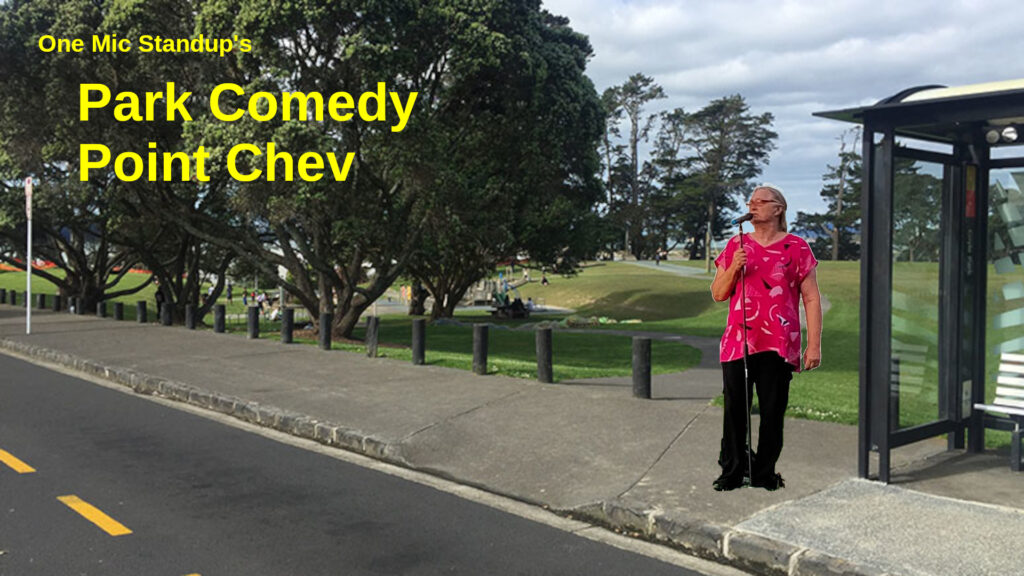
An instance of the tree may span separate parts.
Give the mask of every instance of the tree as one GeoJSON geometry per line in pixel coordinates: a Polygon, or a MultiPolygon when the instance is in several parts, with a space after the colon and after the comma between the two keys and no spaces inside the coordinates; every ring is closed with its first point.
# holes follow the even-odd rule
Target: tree
{"type": "MultiPolygon", "coordinates": [[[[60,38],[88,38],[94,35],[116,34],[122,38],[136,38],[145,33],[174,38],[189,37],[194,29],[194,5],[188,0],[156,0],[145,3],[40,0],[9,3],[0,7],[0,65],[6,81],[0,88],[0,170],[5,171],[0,233],[10,248],[2,258],[13,262],[20,251],[23,225],[21,190],[9,185],[11,180],[31,173],[38,181],[33,225],[38,232],[33,255],[54,262],[64,275],[41,271],[37,273],[57,285],[61,295],[79,297],[81,309],[90,310],[99,301],[138,292],[156,278],[166,303],[199,305],[200,284],[208,271],[221,277],[231,257],[174,224],[176,219],[204,210],[212,217],[223,218],[225,207],[219,196],[188,182],[123,182],[110,166],[90,170],[85,181],[80,180],[80,144],[97,142],[108,146],[112,155],[127,151],[147,153],[147,143],[161,152],[183,151],[182,119],[138,122],[119,122],[109,108],[90,112],[88,121],[79,120],[79,94],[81,83],[101,83],[115,92],[163,92],[169,79],[184,87],[203,74],[208,55],[130,52],[58,52],[46,54],[36,48],[36,40],[45,33],[60,38]],[[150,278],[138,287],[115,290],[123,276],[137,263],[152,271],[150,278]]],[[[183,320],[184,306],[174,306],[177,322],[183,320]]],[[[201,316],[210,306],[199,306],[201,316]]],[[[127,162],[128,171],[137,167],[127,162]]]]}
{"type": "Polygon", "coordinates": [[[0,4],[0,74],[5,80],[0,85],[0,191],[1,235],[7,246],[0,259],[25,269],[24,235],[25,220],[22,188],[10,182],[32,175],[35,179],[33,226],[36,234],[33,257],[53,262],[63,274],[56,274],[41,270],[35,273],[55,284],[63,297],[76,296],[84,310],[92,310],[98,301],[134,293],[146,286],[111,291],[139,258],[133,249],[116,245],[116,230],[122,225],[116,199],[118,184],[109,172],[93,173],[87,181],[78,180],[79,142],[113,142],[115,146],[126,141],[116,139],[117,127],[113,119],[101,118],[86,123],[78,121],[79,84],[113,76],[115,71],[124,73],[124,82],[130,82],[130,71],[118,66],[118,60],[106,54],[43,53],[36,47],[39,36],[49,34],[59,38],[85,37],[103,31],[108,5],[81,0],[68,1],[42,0],[0,4]]]}
{"type": "Polygon", "coordinates": [[[893,204],[893,238],[894,260],[914,262],[938,260],[940,247],[940,236],[936,233],[940,225],[942,189],[942,179],[922,171],[923,166],[913,159],[897,157],[894,160],[893,204]]]}
{"type": "MultiPolygon", "coordinates": [[[[201,215],[208,218],[229,219],[230,213],[223,190],[229,181],[222,173],[204,184],[194,180],[149,181],[145,180],[128,184],[117,182],[114,195],[121,224],[116,230],[114,240],[118,245],[131,249],[145,268],[151,271],[165,302],[172,306],[172,322],[184,323],[186,305],[194,305],[198,322],[211,310],[226,284],[226,271],[234,258],[231,251],[207,241],[178,224],[201,215]],[[212,277],[216,278],[212,298],[206,299],[201,285],[212,277]]],[[[144,91],[164,91],[167,81],[175,81],[182,91],[191,91],[192,84],[216,74],[219,68],[208,55],[196,53],[177,53],[170,59],[166,53],[134,51],[119,55],[114,84],[140,93],[144,91]]],[[[189,0],[154,0],[145,4],[111,3],[104,20],[104,31],[125,38],[137,38],[144,34],[159,34],[166,38],[185,38],[191,36],[196,26],[194,4],[189,0]]],[[[145,123],[118,127],[116,137],[121,138],[137,149],[145,142],[155,143],[160,151],[190,153],[195,148],[184,137],[185,123],[181,120],[145,123]]]]}
{"type": "Polygon", "coordinates": [[[771,113],[755,115],[749,113],[749,106],[741,95],[733,95],[712,101],[704,108],[686,117],[687,143],[691,153],[686,162],[694,192],[702,199],[706,214],[703,245],[707,272],[711,271],[711,255],[709,249],[712,239],[720,236],[725,227],[724,210],[735,210],[739,207],[736,200],[742,198],[744,193],[749,192],[750,180],[761,174],[764,165],[768,164],[768,157],[778,135],[770,129],[774,118],[771,113]]]}
{"type": "Polygon", "coordinates": [[[651,77],[636,73],[620,86],[613,88],[613,92],[608,96],[608,103],[615,105],[609,117],[616,118],[621,112],[629,123],[629,131],[627,155],[624,163],[628,163],[626,187],[623,191],[626,196],[620,204],[621,218],[625,225],[624,248],[638,258],[642,258],[644,225],[643,205],[650,189],[649,182],[642,179],[639,155],[639,143],[647,141],[651,129],[657,118],[656,114],[644,115],[645,107],[654,100],[666,98],[664,91],[651,77]]]}
{"type": "Polygon", "coordinates": [[[571,268],[577,259],[595,250],[584,242],[588,215],[600,200],[596,147],[602,128],[602,113],[596,92],[582,72],[591,49],[586,39],[569,28],[567,20],[519,3],[513,17],[501,17],[502,9],[492,15],[493,32],[503,38],[502,48],[494,53],[496,61],[485,69],[492,93],[485,106],[450,110],[443,122],[436,123],[427,148],[418,149],[416,171],[434,183],[435,208],[428,213],[419,249],[409,261],[409,270],[434,297],[433,317],[450,316],[470,286],[491,272],[499,261],[527,256],[536,267],[571,268]]]}
{"type": "Polygon", "coordinates": [[[857,150],[859,127],[843,133],[840,137],[839,161],[837,165],[829,165],[823,179],[825,183],[820,193],[827,206],[826,212],[821,214],[799,212],[793,224],[794,230],[806,236],[810,241],[813,251],[818,255],[831,254],[832,260],[857,260],[860,256],[860,245],[858,239],[860,231],[860,207],[862,168],[861,155],[857,150]]]}
{"type": "Polygon", "coordinates": [[[298,182],[283,186],[262,179],[225,188],[235,219],[184,223],[193,231],[268,269],[284,265],[291,277],[279,283],[315,316],[321,311],[334,313],[333,333],[349,338],[360,316],[420,254],[434,254],[435,271],[447,277],[434,288],[450,300],[480,268],[463,242],[486,245],[485,257],[522,247],[543,260],[573,247],[576,220],[564,221],[569,209],[594,204],[596,161],[586,174],[571,167],[593,157],[601,118],[597,106],[587,104],[587,85],[559,78],[578,76],[589,50],[575,46],[586,40],[568,31],[565,21],[544,20],[537,1],[512,3],[493,0],[467,5],[460,1],[359,0],[343,3],[315,0],[267,5],[253,0],[221,0],[204,4],[198,29],[211,36],[241,35],[254,40],[254,51],[227,62],[221,76],[241,85],[246,92],[295,90],[329,92],[340,87],[357,94],[382,82],[404,99],[417,92],[416,108],[403,132],[391,132],[392,123],[345,122],[300,123],[239,121],[226,126],[207,117],[191,123],[189,137],[223,152],[229,142],[275,142],[279,149],[354,152],[353,173],[344,182],[298,182]],[[497,205],[506,196],[524,201],[512,215],[511,235],[471,230],[482,221],[461,222],[463,202],[472,207],[497,205]],[[534,133],[579,130],[578,119],[588,137],[538,136],[534,133]],[[544,98],[545,83],[567,87],[544,98]],[[557,115],[537,115],[544,105],[562,111],[557,115]],[[467,257],[459,262],[438,255],[447,251],[467,257]],[[464,269],[442,268],[442,261],[464,269]],[[566,146],[544,149],[549,142],[566,146]]]}
{"type": "Polygon", "coordinates": [[[614,140],[621,138],[621,133],[619,126],[622,114],[622,109],[619,105],[620,97],[618,86],[605,89],[601,96],[601,104],[605,119],[605,128],[601,144],[601,152],[605,174],[604,180],[607,206],[611,206],[613,199],[613,184],[612,180],[613,158],[622,155],[624,151],[622,145],[613,144],[614,140]]]}
{"type": "Polygon", "coordinates": [[[692,188],[685,164],[686,140],[686,113],[681,107],[661,114],[658,133],[655,138],[651,161],[645,163],[644,172],[648,174],[647,178],[653,183],[645,207],[645,228],[650,237],[646,243],[648,249],[644,256],[651,256],[653,251],[674,249],[685,236],[688,224],[693,224],[691,216],[694,212],[690,199],[692,188]]]}

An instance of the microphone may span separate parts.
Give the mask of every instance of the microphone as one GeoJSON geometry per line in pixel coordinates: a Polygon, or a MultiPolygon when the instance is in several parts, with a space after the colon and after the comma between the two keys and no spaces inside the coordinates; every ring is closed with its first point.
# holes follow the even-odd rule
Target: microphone
{"type": "Polygon", "coordinates": [[[737,225],[752,220],[754,216],[751,212],[744,215],[731,220],[730,225],[737,225]]]}

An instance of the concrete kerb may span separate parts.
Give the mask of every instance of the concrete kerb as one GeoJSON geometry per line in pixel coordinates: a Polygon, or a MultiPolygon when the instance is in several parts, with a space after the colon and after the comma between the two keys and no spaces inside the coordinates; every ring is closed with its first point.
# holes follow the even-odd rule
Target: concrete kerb
{"type": "MultiPolygon", "coordinates": [[[[553,509],[541,502],[528,502],[563,516],[581,520],[679,549],[696,556],[760,573],[791,576],[881,576],[885,573],[870,567],[860,566],[826,554],[717,524],[706,522],[689,522],[668,518],[643,503],[617,499],[569,509],[553,509]]],[[[131,389],[137,394],[157,396],[185,403],[326,445],[347,450],[407,468],[429,473],[465,484],[465,480],[452,477],[446,473],[414,466],[403,456],[401,446],[351,428],[317,420],[302,414],[142,373],[131,369],[108,366],[68,354],[8,339],[1,338],[0,349],[10,355],[52,364],[100,378],[131,389]]],[[[479,489],[493,492],[493,488],[468,483],[479,489]]]]}
{"type": "Polygon", "coordinates": [[[711,522],[689,522],[665,517],[660,511],[651,509],[640,502],[628,502],[620,500],[595,503],[559,512],[570,517],[603,526],[657,543],[683,550],[687,553],[761,574],[784,576],[885,576],[890,574],[872,567],[860,565],[817,551],[711,522]]]}

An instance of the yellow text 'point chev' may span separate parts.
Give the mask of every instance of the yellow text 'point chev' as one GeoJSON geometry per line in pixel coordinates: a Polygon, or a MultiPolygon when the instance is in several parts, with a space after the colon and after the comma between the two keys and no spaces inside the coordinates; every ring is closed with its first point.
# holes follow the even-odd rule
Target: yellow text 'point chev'
{"type": "MultiPolygon", "coordinates": [[[[92,172],[112,167],[117,178],[125,182],[133,182],[141,180],[152,182],[186,182],[193,179],[199,182],[210,182],[206,162],[210,155],[202,145],[194,153],[178,152],[160,152],[156,150],[156,143],[151,142],[145,155],[130,151],[122,152],[114,156],[106,145],[95,143],[81,144],[79,163],[80,181],[89,181],[92,172]]],[[[288,152],[278,151],[275,142],[266,142],[263,150],[255,144],[239,144],[232,147],[226,157],[228,174],[238,182],[252,182],[264,176],[267,181],[296,181],[317,182],[327,175],[340,182],[347,179],[356,155],[353,151],[345,154],[343,160],[334,153],[305,152],[297,155],[288,152]]]]}

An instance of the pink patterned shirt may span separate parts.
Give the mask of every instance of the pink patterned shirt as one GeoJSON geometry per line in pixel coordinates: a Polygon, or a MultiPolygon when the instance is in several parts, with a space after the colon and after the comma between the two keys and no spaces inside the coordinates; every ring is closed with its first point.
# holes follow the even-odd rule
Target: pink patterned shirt
{"type": "MultiPolygon", "coordinates": [[[[748,235],[744,236],[743,245],[747,254],[746,275],[746,289],[747,346],[750,354],[773,350],[800,372],[801,336],[799,311],[800,285],[804,279],[818,264],[808,244],[802,239],[789,233],[782,239],[767,246],[761,246],[748,235]]],[[[739,277],[729,301],[730,307],[726,329],[720,343],[720,361],[727,362],[743,358],[742,307],[740,299],[741,283],[739,277]]],[[[739,245],[738,237],[733,237],[715,261],[717,267],[728,268],[739,245]]]]}

